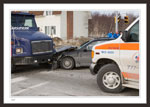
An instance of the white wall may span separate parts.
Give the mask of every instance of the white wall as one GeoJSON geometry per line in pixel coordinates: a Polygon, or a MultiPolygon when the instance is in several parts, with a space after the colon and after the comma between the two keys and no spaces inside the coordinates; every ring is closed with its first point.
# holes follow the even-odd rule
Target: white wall
{"type": "Polygon", "coordinates": [[[61,25],[60,29],[61,33],[60,32],[61,38],[62,39],[67,39],[67,12],[66,11],[62,11],[61,16],[61,22],[60,27],[61,25]]]}
{"type": "Polygon", "coordinates": [[[74,22],[73,30],[74,30],[73,34],[74,38],[77,37],[82,37],[80,36],[87,37],[88,37],[88,20],[90,17],[90,15],[88,11],[74,11],[74,18],[73,16],[74,21],[73,24],[74,22]]]}
{"type": "Polygon", "coordinates": [[[53,15],[49,16],[37,16],[35,17],[38,28],[39,26],[42,31],[41,32],[45,33],[45,26],[56,26],[56,35],[53,35],[53,37],[61,37],[60,34],[60,25],[61,21],[60,23],[61,19],[60,21],[60,15],[53,15]]]}
{"type": "MultiPolygon", "coordinates": [[[[43,16],[37,16],[35,17],[37,24],[38,28],[39,26],[42,31],[41,32],[45,33],[45,26],[56,26],[56,35],[52,36],[55,37],[60,37],[62,39],[67,39],[67,12],[65,11],[61,11],[63,12],[59,15],[43,16]]],[[[73,38],[84,36],[84,37],[88,37],[88,19],[89,19],[91,14],[89,13],[91,12],[85,11],[74,11],[73,16],[73,38]]]]}

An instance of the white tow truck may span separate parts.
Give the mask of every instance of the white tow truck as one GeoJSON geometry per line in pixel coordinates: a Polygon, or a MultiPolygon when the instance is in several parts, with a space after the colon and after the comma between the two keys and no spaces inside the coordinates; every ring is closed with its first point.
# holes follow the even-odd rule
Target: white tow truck
{"type": "Polygon", "coordinates": [[[102,43],[95,45],[92,49],[92,63],[90,66],[90,70],[93,75],[96,75],[97,73],[97,83],[101,90],[108,92],[116,93],[121,92],[124,87],[128,87],[132,88],[139,89],[139,18],[137,18],[134,22],[127,27],[127,28],[117,39],[102,43]]]}

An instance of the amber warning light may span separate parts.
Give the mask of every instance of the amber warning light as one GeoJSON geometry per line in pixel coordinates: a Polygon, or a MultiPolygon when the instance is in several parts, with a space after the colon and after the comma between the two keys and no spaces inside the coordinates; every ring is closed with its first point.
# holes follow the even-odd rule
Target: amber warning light
{"type": "Polygon", "coordinates": [[[91,56],[93,59],[94,55],[94,51],[91,52],[91,56]]]}

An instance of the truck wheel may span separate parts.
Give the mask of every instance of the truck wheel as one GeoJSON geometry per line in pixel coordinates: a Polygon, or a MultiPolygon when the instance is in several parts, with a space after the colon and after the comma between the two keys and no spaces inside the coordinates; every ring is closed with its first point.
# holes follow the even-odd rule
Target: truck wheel
{"type": "Polygon", "coordinates": [[[57,61],[53,61],[52,64],[52,70],[54,70],[58,68],[58,64],[57,61]]]}
{"type": "Polygon", "coordinates": [[[66,57],[62,59],[61,63],[61,67],[67,70],[73,69],[74,67],[74,60],[73,59],[69,57],[66,57]]]}
{"type": "Polygon", "coordinates": [[[106,92],[114,93],[118,93],[122,91],[122,84],[121,80],[120,71],[118,67],[114,64],[106,64],[108,65],[104,65],[99,71],[97,77],[97,81],[98,85],[100,88],[102,90],[106,92]]]}

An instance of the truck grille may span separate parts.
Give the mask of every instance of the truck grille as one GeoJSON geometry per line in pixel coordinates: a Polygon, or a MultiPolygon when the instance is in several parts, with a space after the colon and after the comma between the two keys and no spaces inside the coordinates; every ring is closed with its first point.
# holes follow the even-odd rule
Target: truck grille
{"type": "Polygon", "coordinates": [[[51,40],[42,40],[40,41],[33,41],[31,42],[32,46],[32,54],[38,54],[43,53],[47,53],[52,51],[52,47],[51,40]]]}

